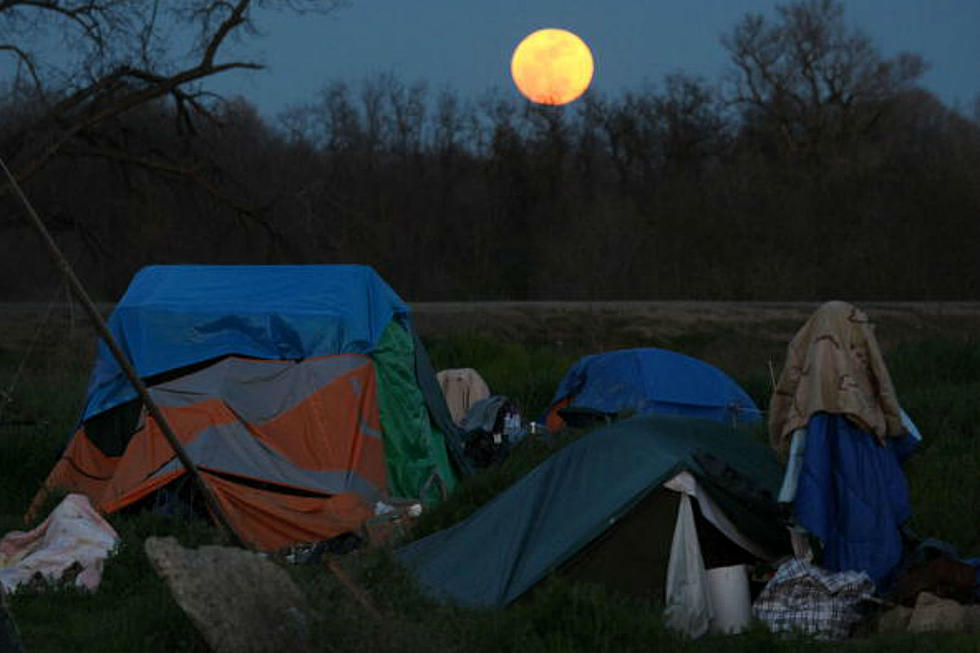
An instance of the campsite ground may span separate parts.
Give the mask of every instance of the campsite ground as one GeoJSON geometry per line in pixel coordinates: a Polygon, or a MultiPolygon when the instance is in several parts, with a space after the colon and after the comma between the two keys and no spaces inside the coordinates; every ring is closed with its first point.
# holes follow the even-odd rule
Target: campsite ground
{"type": "MultiPolygon", "coordinates": [[[[701,358],[726,370],[761,403],[767,399],[772,374],[779,374],[787,342],[816,306],[812,303],[668,302],[477,302],[413,304],[413,320],[437,367],[474,366],[482,372],[495,391],[516,398],[531,416],[543,407],[568,364],[583,354],[625,347],[660,346],[701,358]]],[[[570,587],[557,582],[531,601],[499,613],[486,614],[432,607],[419,599],[402,573],[382,553],[348,557],[348,571],[374,600],[386,623],[366,629],[365,615],[339,583],[321,568],[292,569],[318,611],[332,616],[317,627],[324,649],[521,651],[556,650],[649,650],[654,640],[658,650],[825,650],[805,640],[778,640],[759,630],[737,638],[683,642],[668,634],[647,607],[611,597],[594,588],[570,587]]],[[[955,543],[964,555],[980,556],[976,519],[980,502],[980,303],[864,303],[860,304],[873,319],[901,399],[928,439],[907,469],[916,528],[922,533],[955,543]]],[[[22,526],[22,514],[77,418],[92,357],[94,337],[77,304],[8,303],[0,305],[0,482],[0,533],[22,526]]],[[[124,540],[120,554],[107,564],[104,584],[92,598],[67,588],[22,593],[14,597],[14,612],[29,650],[202,650],[203,642],[150,568],[140,545],[146,535],[175,533],[187,545],[214,540],[213,532],[153,518],[112,517],[124,540]]],[[[452,521],[499,491],[545,450],[463,486],[459,501],[447,507],[441,519],[452,521]]],[[[870,638],[847,646],[853,650],[977,650],[975,638],[942,634],[870,638]]]]}

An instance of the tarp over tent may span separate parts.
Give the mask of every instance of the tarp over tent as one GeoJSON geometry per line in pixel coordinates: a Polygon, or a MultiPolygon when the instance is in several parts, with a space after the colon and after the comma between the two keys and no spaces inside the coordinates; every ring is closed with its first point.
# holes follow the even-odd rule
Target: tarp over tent
{"type": "Polygon", "coordinates": [[[775,387],[770,404],[769,428],[772,447],[783,454],[791,453],[780,501],[791,503],[795,522],[822,541],[821,565],[832,571],[865,571],[880,591],[888,589],[899,571],[904,549],[902,526],[912,517],[908,486],[900,464],[918,447],[918,430],[901,408],[869,316],[855,306],[841,301],[829,301],[817,308],[788,345],[785,366],[775,387]]]}
{"type": "MultiPolygon", "coordinates": [[[[265,548],[328,538],[351,529],[370,516],[372,503],[383,496],[419,496],[425,486],[435,489],[434,475],[451,490],[456,480],[450,457],[463,465],[456,432],[424,350],[412,333],[408,307],[370,267],[349,265],[273,266],[181,266],[152,266],[139,272],[109,318],[110,328],[216,496],[229,521],[243,539],[265,548]]],[[[98,509],[111,512],[132,504],[185,473],[153,420],[147,417],[104,343],[100,343],[79,428],[44,485],[84,492],[98,509]]]]}
{"type": "Polygon", "coordinates": [[[585,356],[573,365],[562,380],[542,420],[554,431],[564,423],[558,412],[564,409],[585,409],[607,414],[677,414],[701,417],[729,423],[755,423],[761,421],[763,415],[752,399],[737,383],[721,370],[701,360],[672,351],[656,348],[635,348],[585,356]]]}
{"type": "MultiPolygon", "coordinates": [[[[618,527],[664,484],[687,471],[732,526],[739,539],[757,553],[769,556],[788,550],[786,530],[761,504],[761,496],[775,496],[782,472],[773,454],[749,434],[707,419],[652,415],[626,419],[596,430],[558,452],[462,522],[402,547],[396,554],[412,571],[424,589],[436,597],[469,606],[503,606],[519,598],[553,571],[569,564],[604,537],[613,541],[618,527]],[[724,468],[722,473],[708,472],[708,460],[724,468]],[[744,492],[749,486],[759,489],[759,493],[744,492]]],[[[636,539],[651,550],[674,531],[676,508],[656,518],[656,508],[644,512],[645,523],[639,525],[646,535],[636,539]]],[[[638,567],[629,571],[636,578],[647,577],[651,586],[664,577],[664,570],[638,567]]]]}

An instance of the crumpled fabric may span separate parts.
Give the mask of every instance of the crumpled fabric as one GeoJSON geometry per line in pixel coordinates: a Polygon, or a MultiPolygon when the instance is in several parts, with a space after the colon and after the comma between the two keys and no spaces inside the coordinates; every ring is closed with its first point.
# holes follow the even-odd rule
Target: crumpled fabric
{"type": "Polygon", "coordinates": [[[475,432],[480,431],[487,433],[494,433],[499,413],[509,402],[508,398],[502,395],[494,395],[474,402],[458,424],[467,436],[475,432]]]}
{"type": "Polygon", "coordinates": [[[752,607],[754,616],[767,625],[772,632],[799,632],[823,640],[842,640],[850,635],[855,625],[863,619],[860,605],[872,597],[875,585],[864,571],[831,572],[797,558],[792,558],[781,565],[759,595],[752,607]]]}
{"type": "Polygon", "coordinates": [[[789,345],[785,364],[770,401],[769,416],[770,441],[774,449],[783,455],[788,451],[790,438],[794,431],[805,426],[814,413],[844,414],[863,430],[871,434],[883,445],[886,436],[899,436],[906,433],[893,384],[876,340],[873,325],[865,313],[852,305],[842,301],[831,301],[820,306],[797,333],[789,345]]]}
{"type": "Polygon", "coordinates": [[[444,369],[437,373],[436,377],[444,396],[453,420],[457,425],[461,424],[469,409],[479,401],[488,398],[491,394],[489,387],[477,371],[471,368],[444,369]]]}
{"type": "Polygon", "coordinates": [[[104,561],[119,542],[119,536],[113,528],[92,506],[87,497],[81,494],[69,494],[40,525],[29,531],[11,531],[0,540],[0,583],[6,591],[13,591],[18,585],[29,582],[38,573],[47,580],[56,581],[70,568],[77,563],[81,568],[74,581],[76,586],[94,591],[100,583],[104,561]]]}
{"type": "Polygon", "coordinates": [[[680,631],[693,638],[697,638],[707,633],[715,614],[708,589],[704,564],[696,529],[690,497],[684,492],[680,499],[666,575],[664,621],[667,626],[680,631]]]}

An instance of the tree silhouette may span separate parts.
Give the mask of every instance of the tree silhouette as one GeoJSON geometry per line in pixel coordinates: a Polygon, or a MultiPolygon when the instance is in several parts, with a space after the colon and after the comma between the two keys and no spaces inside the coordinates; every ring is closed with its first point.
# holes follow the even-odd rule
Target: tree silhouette
{"type": "Polygon", "coordinates": [[[806,0],[776,7],[777,20],[771,21],[759,14],[747,14],[721,42],[731,56],[733,70],[728,80],[730,101],[742,108],[748,120],[773,131],[785,153],[816,157],[829,146],[865,135],[880,119],[890,100],[911,86],[926,69],[921,56],[905,53],[887,60],[881,56],[867,35],[858,29],[848,27],[844,21],[843,4],[837,0],[806,0]]]}
{"type": "Polygon", "coordinates": [[[234,69],[258,69],[262,65],[252,59],[226,59],[221,55],[228,40],[256,33],[251,15],[257,5],[297,11],[331,11],[343,0],[237,0],[233,2],[210,0],[175,0],[166,2],[137,0],[0,0],[0,53],[16,59],[16,73],[10,89],[32,107],[17,132],[8,133],[2,148],[22,182],[37,174],[55,156],[67,148],[128,160],[133,164],[192,174],[194,169],[120,148],[105,137],[104,125],[135,108],[169,96],[174,106],[174,117],[182,132],[194,132],[196,119],[210,117],[209,96],[200,86],[204,79],[234,69]]]}

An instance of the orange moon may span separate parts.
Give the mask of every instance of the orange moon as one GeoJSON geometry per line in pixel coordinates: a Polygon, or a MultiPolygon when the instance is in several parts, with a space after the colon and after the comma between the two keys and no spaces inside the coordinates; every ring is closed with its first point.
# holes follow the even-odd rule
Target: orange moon
{"type": "Polygon", "coordinates": [[[511,75],[519,91],[531,101],[542,104],[561,105],[572,102],[583,94],[591,82],[594,71],[594,63],[590,49],[580,37],[563,29],[548,28],[535,31],[524,38],[515,49],[511,61],[511,75]]]}

